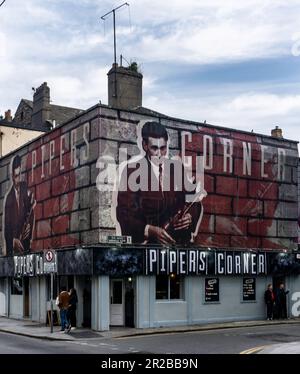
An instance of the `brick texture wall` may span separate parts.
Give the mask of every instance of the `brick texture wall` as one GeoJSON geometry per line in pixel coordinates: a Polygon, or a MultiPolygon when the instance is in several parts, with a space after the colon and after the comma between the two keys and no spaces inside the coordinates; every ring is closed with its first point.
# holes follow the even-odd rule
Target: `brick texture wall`
{"type": "MultiPolygon", "coordinates": [[[[192,141],[186,144],[186,155],[192,155],[194,165],[195,156],[203,154],[203,135],[212,136],[213,150],[213,168],[205,171],[205,186],[208,196],[203,200],[204,214],[196,241],[197,246],[276,249],[292,249],[296,247],[298,238],[297,224],[298,214],[298,153],[296,143],[239,132],[229,129],[220,129],[193,123],[162,118],[154,118],[166,126],[170,136],[170,155],[181,154],[181,135],[184,130],[192,133],[192,141]],[[243,142],[250,143],[252,148],[252,171],[251,176],[243,174],[243,142]],[[286,156],[284,180],[278,182],[277,169],[278,147],[285,150],[286,156]],[[224,172],[224,138],[233,141],[232,172],[229,164],[224,172]],[[266,145],[264,170],[267,177],[261,177],[261,145],[266,145]]],[[[22,158],[22,178],[27,181],[29,188],[33,193],[37,202],[35,209],[35,225],[33,234],[32,251],[38,251],[48,248],[62,248],[82,244],[95,244],[105,240],[107,235],[116,233],[116,223],[111,211],[113,194],[108,189],[100,193],[96,187],[96,180],[100,170],[97,161],[101,156],[109,157],[119,163],[119,148],[126,149],[129,156],[140,154],[137,145],[137,126],[140,121],[153,120],[153,118],[132,112],[118,111],[104,107],[96,106],[67,124],[56,129],[17,151],[22,158]]],[[[2,228],[5,197],[11,185],[10,164],[14,154],[0,159],[0,227],[2,228]]],[[[6,254],[2,229],[1,242],[2,254],[6,254]]]]}

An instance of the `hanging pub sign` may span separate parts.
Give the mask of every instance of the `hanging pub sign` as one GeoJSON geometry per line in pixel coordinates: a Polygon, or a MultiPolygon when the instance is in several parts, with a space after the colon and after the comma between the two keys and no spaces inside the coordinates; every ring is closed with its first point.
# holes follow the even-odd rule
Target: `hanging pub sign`
{"type": "Polygon", "coordinates": [[[205,302],[219,302],[219,279],[217,278],[205,278],[205,302]]]}
{"type": "Polygon", "coordinates": [[[256,279],[254,278],[250,278],[246,277],[248,278],[243,278],[243,301],[255,301],[256,299],[256,279]]]}

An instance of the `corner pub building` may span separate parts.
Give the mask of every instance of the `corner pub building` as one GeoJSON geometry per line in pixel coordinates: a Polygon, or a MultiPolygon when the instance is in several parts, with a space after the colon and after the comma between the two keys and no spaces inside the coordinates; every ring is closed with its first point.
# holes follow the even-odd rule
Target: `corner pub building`
{"type": "MultiPolygon", "coordinates": [[[[51,297],[55,300],[61,286],[76,288],[79,300],[77,314],[78,325],[102,331],[116,325],[141,328],[265,318],[264,290],[270,282],[276,287],[283,280],[289,291],[288,312],[291,316],[293,292],[300,291],[298,241],[298,156],[297,141],[283,139],[277,129],[269,136],[168,117],[142,107],[142,75],[130,69],[114,65],[108,74],[109,106],[98,104],[6,156],[0,159],[0,207],[1,221],[0,278],[0,316],[46,322],[51,297]],[[117,214],[120,201],[116,195],[115,179],[117,167],[121,162],[142,154],[141,130],[147,122],[158,122],[168,133],[168,156],[182,158],[185,166],[194,172],[199,167],[198,158],[204,172],[201,179],[201,207],[192,241],[162,244],[136,239],[140,221],[132,232],[126,228],[126,221],[132,212],[117,214]],[[31,204],[31,210],[25,214],[21,228],[28,224],[28,215],[33,216],[29,250],[9,246],[7,233],[14,232],[13,222],[7,218],[15,213],[8,203],[9,192],[14,188],[12,163],[17,154],[21,157],[20,178],[31,204]],[[55,250],[54,292],[50,296],[50,278],[45,265],[44,252],[48,249],[55,250]]],[[[151,209],[159,208],[157,201],[152,199],[151,209]]],[[[143,217],[144,231],[150,221],[143,217]]],[[[146,215],[146,207],[139,210],[146,215]]]]}

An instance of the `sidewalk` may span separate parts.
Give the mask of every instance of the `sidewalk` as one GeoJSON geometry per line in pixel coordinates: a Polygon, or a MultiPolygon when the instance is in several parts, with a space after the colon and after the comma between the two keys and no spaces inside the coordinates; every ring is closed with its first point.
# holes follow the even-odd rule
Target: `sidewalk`
{"type": "Polygon", "coordinates": [[[286,324],[300,324],[300,319],[298,318],[286,320],[277,320],[271,321],[261,320],[247,321],[212,323],[197,325],[174,326],[168,327],[146,328],[142,329],[122,327],[112,327],[110,331],[100,331],[100,332],[85,328],[78,328],[67,334],[60,332],[60,326],[53,326],[53,333],[50,332],[50,327],[40,323],[23,320],[9,319],[4,317],[0,317],[0,331],[3,332],[42,339],[55,340],[74,340],[83,339],[116,338],[141,335],[154,334],[158,334],[176,332],[205,331],[210,330],[231,328],[259,326],[286,324]]]}

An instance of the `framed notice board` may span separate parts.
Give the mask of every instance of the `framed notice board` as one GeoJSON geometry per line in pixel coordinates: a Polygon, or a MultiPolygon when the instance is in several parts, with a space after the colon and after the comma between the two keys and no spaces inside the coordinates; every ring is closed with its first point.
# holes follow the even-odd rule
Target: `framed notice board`
{"type": "Polygon", "coordinates": [[[252,277],[246,277],[248,278],[243,278],[243,286],[242,284],[243,291],[242,289],[243,295],[243,301],[255,301],[256,299],[256,279],[252,277]]]}
{"type": "Polygon", "coordinates": [[[205,278],[205,302],[219,302],[219,278],[205,278]]]}

